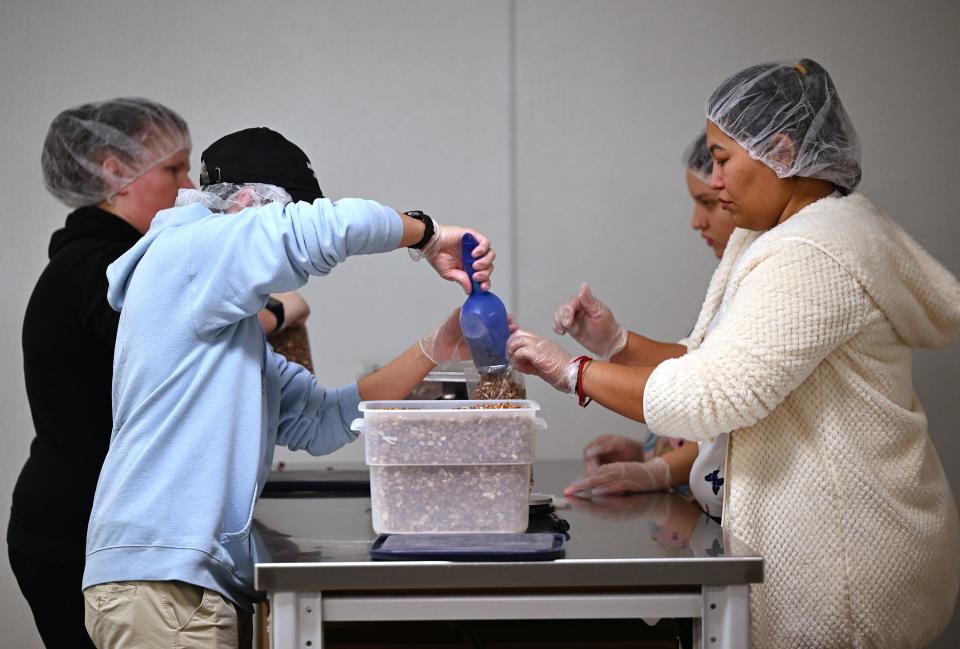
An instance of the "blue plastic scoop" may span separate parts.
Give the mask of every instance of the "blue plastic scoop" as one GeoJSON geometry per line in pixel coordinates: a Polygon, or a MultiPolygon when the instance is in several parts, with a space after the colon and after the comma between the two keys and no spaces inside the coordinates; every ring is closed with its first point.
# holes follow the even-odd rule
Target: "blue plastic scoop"
{"type": "Polygon", "coordinates": [[[464,234],[461,243],[461,251],[463,266],[472,283],[472,291],[461,309],[460,326],[469,348],[475,365],[479,368],[487,368],[507,365],[506,350],[506,342],[509,336],[509,328],[506,309],[502,301],[493,293],[481,290],[479,282],[473,280],[473,251],[478,244],[477,240],[471,234],[464,234]]]}

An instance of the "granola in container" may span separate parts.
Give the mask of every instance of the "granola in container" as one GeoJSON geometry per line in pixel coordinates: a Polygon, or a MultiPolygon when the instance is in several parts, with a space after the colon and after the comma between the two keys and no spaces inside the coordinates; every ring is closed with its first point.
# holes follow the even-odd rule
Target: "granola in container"
{"type": "Polygon", "coordinates": [[[364,402],[359,407],[365,418],[354,422],[352,427],[364,433],[367,464],[371,466],[371,488],[373,527],[379,533],[450,532],[521,532],[526,530],[531,466],[534,458],[535,431],[547,426],[536,414],[540,406],[533,401],[513,400],[509,401],[420,401],[364,402]]]}

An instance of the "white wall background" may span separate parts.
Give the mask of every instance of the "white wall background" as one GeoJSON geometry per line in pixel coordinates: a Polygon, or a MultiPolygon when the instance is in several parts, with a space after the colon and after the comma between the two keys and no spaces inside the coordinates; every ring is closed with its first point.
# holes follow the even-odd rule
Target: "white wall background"
{"type": "MultiPolygon", "coordinates": [[[[738,68],[761,61],[801,56],[816,58],[830,70],[863,141],[864,191],[959,276],[960,223],[956,184],[960,90],[959,5],[951,0],[855,3],[752,0],[595,2],[564,0],[449,1],[247,0],[228,3],[103,1],[1,0],[0,13],[0,189],[4,195],[0,323],[0,527],[6,529],[11,491],[33,435],[23,384],[19,335],[28,294],[45,263],[48,238],[68,212],[43,191],[39,169],[39,150],[50,119],[65,106],[120,95],[141,95],[167,103],[192,125],[195,170],[203,147],[228,131],[268,124],[304,146],[328,196],[366,196],[403,209],[423,209],[445,221],[472,224],[490,235],[499,250],[495,289],[526,327],[547,333],[553,306],[587,279],[629,327],[654,337],[676,340],[690,330],[715,261],[690,228],[679,154],[703,123],[702,102],[714,85],[738,68]]],[[[462,301],[458,288],[433,280],[429,271],[398,253],[355,260],[303,290],[315,310],[310,325],[315,359],[324,382],[341,385],[400,351],[462,301]]],[[[960,488],[960,399],[960,342],[944,350],[916,353],[915,384],[930,418],[930,430],[956,493],[960,488]]],[[[551,428],[538,440],[540,457],[577,457],[584,442],[603,431],[643,435],[642,428],[595,408],[583,409],[531,379],[528,392],[542,403],[551,428]]],[[[30,649],[41,646],[5,559],[0,561],[0,646],[30,649]]],[[[960,645],[957,617],[937,647],[960,645]]],[[[333,456],[334,461],[360,462],[362,450],[356,445],[333,456]]]]}

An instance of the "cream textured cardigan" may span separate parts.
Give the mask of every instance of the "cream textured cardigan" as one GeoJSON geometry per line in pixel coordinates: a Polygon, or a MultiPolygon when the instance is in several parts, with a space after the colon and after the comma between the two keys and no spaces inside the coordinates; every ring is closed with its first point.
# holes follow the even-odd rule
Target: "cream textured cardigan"
{"type": "Polygon", "coordinates": [[[960,579],[960,531],[956,504],[927,431],[927,421],[911,382],[911,347],[941,347],[960,332],[960,283],[862,195],[819,200],[765,233],[736,230],[713,277],[685,356],[664,362],[654,370],[645,388],[644,413],[649,427],[658,434],[699,441],[729,431],[723,526],[765,558],[765,582],[751,589],[753,648],[922,647],[940,632],[952,615],[960,579]],[[705,339],[707,324],[719,313],[717,325],[705,339]]]}

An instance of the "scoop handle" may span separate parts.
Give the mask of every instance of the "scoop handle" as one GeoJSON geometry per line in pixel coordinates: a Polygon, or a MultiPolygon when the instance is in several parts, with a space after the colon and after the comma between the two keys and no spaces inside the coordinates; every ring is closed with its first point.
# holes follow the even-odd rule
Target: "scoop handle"
{"type": "Polygon", "coordinates": [[[473,280],[474,269],[473,264],[474,259],[472,254],[478,243],[475,237],[469,233],[465,233],[462,237],[461,244],[461,258],[464,269],[473,286],[473,293],[480,290],[478,283],[473,280]]]}

